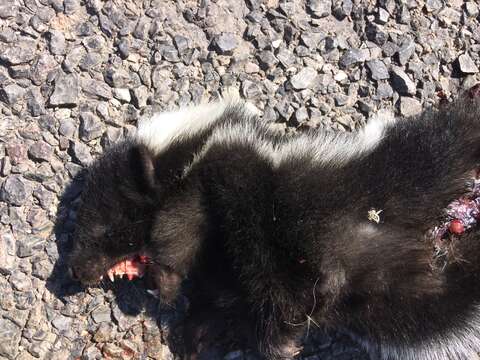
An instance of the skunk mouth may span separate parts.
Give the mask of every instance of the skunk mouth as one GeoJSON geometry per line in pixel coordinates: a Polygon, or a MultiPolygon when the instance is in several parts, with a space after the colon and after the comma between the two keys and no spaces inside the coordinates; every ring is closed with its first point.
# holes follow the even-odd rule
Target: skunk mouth
{"type": "MultiPolygon", "coordinates": [[[[125,275],[128,280],[133,280],[137,278],[142,278],[145,274],[147,270],[148,265],[151,264],[151,260],[149,256],[142,254],[136,254],[127,257],[117,262],[111,267],[107,270],[106,274],[109,279],[114,282],[116,278],[123,278],[125,275]]],[[[101,280],[104,278],[101,276],[101,280]]]]}

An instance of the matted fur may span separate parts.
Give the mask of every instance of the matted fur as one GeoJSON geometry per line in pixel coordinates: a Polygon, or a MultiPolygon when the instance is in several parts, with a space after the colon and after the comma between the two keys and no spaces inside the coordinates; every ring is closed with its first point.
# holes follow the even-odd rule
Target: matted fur
{"type": "Polygon", "coordinates": [[[93,285],[118,260],[139,252],[147,252],[155,263],[149,269],[164,301],[171,302],[176,296],[182,279],[189,277],[192,284],[190,316],[186,323],[187,356],[192,358],[224,329],[222,323],[234,327],[237,340],[251,346],[268,359],[290,357],[295,354],[300,336],[313,324],[326,328],[342,328],[354,333],[372,355],[382,359],[417,360],[466,359],[480,348],[480,231],[471,231],[454,244],[458,260],[441,269],[432,263],[433,245],[425,239],[425,232],[435,224],[447,204],[467,191],[466,183],[472,170],[478,168],[480,157],[480,109],[478,100],[461,100],[438,111],[431,110],[415,118],[392,121],[377,120],[355,134],[314,130],[287,138],[271,131],[237,98],[155,117],[141,127],[139,135],[108,150],[91,167],[79,212],[71,263],[74,273],[84,284],[93,285]],[[381,216],[378,223],[368,218],[372,209],[381,216]]]}

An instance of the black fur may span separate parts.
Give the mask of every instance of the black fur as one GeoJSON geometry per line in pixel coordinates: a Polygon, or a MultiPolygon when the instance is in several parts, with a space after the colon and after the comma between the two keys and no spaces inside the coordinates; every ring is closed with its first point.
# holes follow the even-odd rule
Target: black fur
{"type": "MultiPolygon", "coordinates": [[[[456,260],[440,268],[432,260],[434,247],[425,237],[426,231],[435,225],[447,204],[467,191],[467,182],[480,160],[480,109],[478,100],[467,99],[415,118],[397,121],[373,150],[344,163],[315,161],[307,152],[288,157],[277,163],[257,149],[256,144],[268,144],[274,150],[291,140],[273,135],[238,106],[230,108],[218,121],[200,133],[178,141],[156,156],[137,139],[124,142],[111,149],[92,166],[78,216],[75,245],[71,260],[74,273],[85,284],[92,285],[117,261],[138,252],[149,252],[155,265],[149,270],[165,301],[172,302],[183,278],[191,278],[192,286],[190,317],[185,326],[188,356],[192,358],[224,330],[220,324],[234,326],[238,340],[248,343],[269,360],[295,355],[300,336],[311,326],[344,328],[357,335],[372,353],[384,359],[464,359],[472,351],[480,351],[480,231],[470,231],[455,244],[456,260]],[[227,132],[238,123],[249,123],[253,144],[239,135],[238,140],[215,141],[211,134],[218,130],[227,132]],[[382,210],[380,224],[369,221],[366,214],[372,209],[382,210]]],[[[313,130],[309,136],[315,137],[322,130],[313,130]]]]}

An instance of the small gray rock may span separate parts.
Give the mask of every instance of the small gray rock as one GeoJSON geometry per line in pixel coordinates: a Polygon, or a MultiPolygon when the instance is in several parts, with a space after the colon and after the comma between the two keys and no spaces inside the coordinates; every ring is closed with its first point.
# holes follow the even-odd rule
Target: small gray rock
{"type": "Polygon", "coordinates": [[[311,50],[315,50],[320,42],[325,39],[325,35],[322,33],[303,33],[300,37],[301,40],[304,45],[311,50]]]}
{"type": "Polygon", "coordinates": [[[389,73],[387,68],[383,61],[377,59],[366,62],[366,65],[370,71],[373,79],[379,81],[377,80],[382,80],[390,78],[389,77],[389,73]]]}
{"type": "Polygon", "coordinates": [[[293,53],[289,50],[285,48],[281,48],[278,52],[276,56],[277,58],[280,62],[285,68],[289,68],[291,66],[295,63],[296,59],[293,53]]]}
{"type": "Polygon", "coordinates": [[[96,347],[97,346],[92,345],[90,346],[88,346],[83,350],[82,355],[82,360],[95,360],[104,358],[104,354],[102,354],[101,350],[96,347]]]}
{"type": "Polygon", "coordinates": [[[147,105],[148,93],[148,89],[146,86],[142,85],[131,91],[132,95],[132,103],[133,103],[135,107],[140,108],[144,107],[147,105]]]}
{"type": "Polygon", "coordinates": [[[97,116],[90,112],[81,112],[80,115],[80,135],[81,139],[87,142],[100,137],[103,133],[104,129],[102,122],[98,118],[97,116]]]}
{"type": "Polygon", "coordinates": [[[50,161],[51,157],[53,154],[53,149],[50,145],[43,141],[38,141],[33,144],[29,147],[28,153],[32,159],[40,161],[50,161]]]}
{"type": "MultiPolygon", "coordinates": [[[[102,348],[102,352],[105,356],[105,357],[113,359],[121,359],[124,355],[124,349],[112,343],[106,343],[102,348]]],[[[165,357],[161,356],[162,360],[165,357]]]]}
{"type": "Polygon", "coordinates": [[[53,327],[59,331],[60,332],[65,332],[69,330],[72,324],[73,320],[73,319],[62,315],[58,315],[53,318],[51,322],[53,327]]]}
{"type": "Polygon", "coordinates": [[[32,190],[29,183],[19,175],[10,175],[4,182],[1,189],[0,194],[2,199],[8,203],[15,206],[20,206],[25,204],[30,196],[32,192],[32,190]]]}
{"type": "Polygon", "coordinates": [[[259,67],[256,63],[252,62],[249,62],[245,63],[244,69],[247,74],[251,74],[258,73],[260,69],[259,67]]]}
{"type": "Polygon", "coordinates": [[[122,59],[127,59],[130,54],[130,41],[127,39],[129,38],[123,38],[119,41],[118,46],[118,50],[120,55],[122,59]]]}
{"type": "Polygon", "coordinates": [[[89,52],[80,60],[79,65],[80,69],[84,71],[89,71],[93,68],[100,65],[102,63],[103,59],[102,55],[99,53],[95,52],[91,51],[93,52],[89,52]]]}
{"type": "Polygon", "coordinates": [[[16,46],[9,47],[0,55],[0,59],[6,62],[11,65],[14,65],[27,63],[34,59],[36,55],[36,41],[27,39],[19,41],[14,45],[16,46]]]}
{"type": "Polygon", "coordinates": [[[41,187],[38,187],[34,190],[33,195],[39,202],[39,204],[43,209],[48,210],[50,209],[52,204],[54,203],[56,198],[55,194],[50,191],[46,190],[44,187],[40,186],[41,187]]]}
{"type": "Polygon", "coordinates": [[[102,343],[110,341],[113,339],[113,331],[112,326],[110,323],[106,322],[101,322],[98,328],[93,337],[93,340],[97,343],[102,343]]]}
{"type": "Polygon", "coordinates": [[[9,3],[5,1],[0,6],[0,18],[3,19],[14,18],[18,11],[18,6],[13,3],[9,4],[9,3]]]}
{"type": "Polygon", "coordinates": [[[318,17],[322,18],[327,16],[331,14],[332,2],[331,0],[309,0],[307,4],[308,9],[311,11],[318,17]]]}
{"type": "Polygon", "coordinates": [[[76,126],[73,120],[69,119],[62,119],[60,122],[59,131],[58,129],[59,134],[60,134],[68,138],[70,138],[74,136],[76,128],[76,126]]]}
{"type": "Polygon", "coordinates": [[[262,95],[262,91],[259,85],[255,82],[248,80],[244,80],[242,83],[242,93],[245,98],[249,99],[253,99],[257,98],[262,95]]]}
{"type": "Polygon", "coordinates": [[[75,70],[75,68],[80,62],[85,55],[86,51],[84,47],[80,45],[73,47],[68,53],[65,58],[62,65],[66,72],[73,73],[75,70]]]}
{"type": "Polygon", "coordinates": [[[398,51],[398,59],[400,64],[403,65],[407,64],[407,63],[414,53],[415,51],[415,43],[414,41],[409,39],[402,44],[398,51]]]}
{"type": "Polygon", "coordinates": [[[91,315],[93,320],[97,323],[107,322],[111,322],[111,311],[109,307],[107,306],[101,305],[92,311],[91,315]]]}
{"type": "Polygon", "coordinates": [[[173,38],[174,44],[176,47],[179,53],[182,53],[189,48],[189,40],[187,37],[180,35],[175,35],[173,38]]]}
{"type": "Polygon", "coordinates": [[[333,2],[333,13],[335,17],[341,20],[348,16],[350,16],[351,13],[353,8],[353,4],[352,0],[337,0],[333,2]]]}
{"type": "Polygon", "coordinates": [[[80,9],[80,1],[78,0],[64,0],[64,11],[66,15],[72,15],[80,9]]]}
{"type": "Polygon", "coordinates": [[[345,115],[343,116],[339,116],[335,118],[335,121],[340,124],[347,129],[353,129],[354,125],[354,122],[351,116],[349,115],[345,115]]]}
{"type": "Polygon", "coordinates": [[[376,96],[378,99],[382,99],[389,98],[393,96],[393,88],[386,82],[382,82],[379,82],[377,88],[377,92],[376,96]]]}
{"type": "Polygon", "coordinates": [[[238,41],[236,35],[232,33],[222,33],[215,39],[215,43],[220,53],[231,53],[238,45],[238,41]]]}
{"type": "Polygon", "coordinates": [[[458,61],[459,68],[461,72],[467,74],[471,74],[478,73],[479,71],[478,67],[476,66],[474,62],[471,58],[471,57],[466,53],[459,56],[457,61],[458,61]]]}
{"type": "Polygon", "coordinates": [[[50,275],[51,274],[53,269],[53,265],[47,260],[42,260],[40,261],[35,261],[32,265],[32,275],[42,280],[46,280],[50,275]]]}
{"type": "Polygon", "coordinates": [[[2,101],[9,105],[13,105],[19,101],[23,97],[25,93],[25,89],[21,87],[16,84],[10,84],[3,87],[0,92],[0,97],[2,101]]]}
{"type": "Polygon", "coordinates": [[[344,106],[348,103],[349,99],[349,98],[347,95],[343,94],[336,94],[334,98],[336,106],[340,106],[338,107],[344,106]]]}
{"type": "Polygon", "coordinates": [[[392,66],[391,70],[392,82],[393,87],[399,94],[406,95],[414,95],[416,92],[416,86],[414,82],[410,78],[403,70],[402,68],[396,66],[392,66]]]}
{"type": "Polygon", "coordinates": [[[295,119],[296,119],[298,123],[302,123],[306,121],[309,117],[307,109],[303,106],[302,106],[296,110],[295,113],[295,119]]]}
{"type": "Polygon", "coordinates": [[[27,149],[26,147],[23,143],[19,142],[11,141],[13,142],[8,143],[6,147],[6,150],[9,157],[13,165],[17,165],[23,162],[27,159],[27,149]]]}
{"type": "Polygon", "coordinates": [[[17,325],[13,322],[7,319],[0,318],[0,355],[5,357],[7,359],[15,359],[18,352],[18,346],[20,341],[21,333],[22,329],[17,325]]]}
{"type": "Polygon", "coordinates": [[[83,92],[88,95],[95,98],[109,100],[113,97],[111,88],[105,83],[94,79],[83,79],[81,85],[83,92]]]}
{"type": "Polygon", "coordinates": [[[410,12],[408,6],[404,5],[402,5],[400,9],[400,12],[398,16],[398,22],[400,22],[402,24],[406,24],[406,25],[410,24],[411,18],[410,12]]]}
{"type": "Polygon", "coordinates": [[[304,89],[311,88],[315,85],[316,81],[317,73],[313,68],[306,67],[308,68],[304,68],[290,79],[291,84],[294,89],[299,90],[304,89]]]}
{"type": "Polygon", "coordinates": [[[78,80],[77,76],[73,74],[62,74],[55,80],[55,87],[54,91],[49,100],[51,105],[55,106],[76,105],[78,104],[79,91],[78,80]]]}
{"type": "Polygon", "coordinates": [[[129,103],[131,100],[131,95],[129,89],[125,88],[114,88],[113,91],[113,97],[122,102],[124,102],[129,103]]]}
{"type": "Polygon", "coordinates": [[[33,117],[37,117],[41,115],[45,114],[45,100],[42,94],[38,88],[33,88],[28,92],[27,99],[27,106],[28,110],[33,117]]]}
{"type": "Polygon", "coordinates": [[[357,104],[360,110],[363,112],[368,114],[372,112],[375,108],[374,104],[369,100],[367,99],[359,99],[357,102],[357,104]]]}
{"type": "Polygon", "coordinates": [[[18,270],[14,270],[10,276],[9,281],[13,288],[18,291],[24,291],[31,290],[32,286],[31,280],[29,276],[18,270]]]}
{"type": "Polygon", "coordinates": [[[26,79],[30,78],[31,72],[31,66],[28,64],[21,64],[19,65],[13,65],[9,67],[9,72],[10,76],[14,79],[26,79]]]}
{"type": "Polygon", "coordinates": [[[57,30],[51,30],[48,34],[50,52],[54,55],[63,55],[65,52],[66,45],[65,38],[62,32],[57,30]]]}
{"type": "Polygon", "coordinates": [[[0,175],[3,176],[7,176],[10,174],[11,170],[11,165],[10,160],[8,156],[4,156],[4,157],[0,159],[0,175]]]}
{"type": "Polygon", "coordinates": [[[366,60],[365,52],[360,49],[349,49],[344,53],[340,59],[339,64],[342,68],[347,68],[355,64],[363,62],[366,60]]]}
{"type": "Polygon", "coordinates": [[[117,69],[113,68],[109,68],[105,73],[104,77],[106,82],[111,86],[117,88],[127,88],[130,86],[131,82],[130,74],[125,70],[122,68],[117,69]]]}
{"type": "Polygon", "coordinates": [[[38,86],[42,86],[46,82],[47,78],[51,72],[55,69],[59,67],[59,66],[55,59],[51,54],[47,53],[43,53],[37,57],[33,63],[31,70],[31,79],[34,84],[38,86]]]}
{"type": "Polygon", "coordinates": [[[479,9],[479,5],[472,1],[469,1],[465,3],[465,8],[466,14],[470,17],[476,17],[478,16],[480,12],[479,9]]]}
{"type": "Polygon", "coordinates": [[[443,6],[443,2],[440,0],[426,0],[425,5],[426,10],[429,12],[436,12],[440,10],[443,6]]]}
{"type": "Polygon", "coordinates": [[[5,230],[0,233],[0,274],[7,275],[11,273],[15,269],[17,260],[15,255],[16,249],[16,243],[15,238],[10,230],[5,230]]]}
{"type": "Polygon", "coordinates": [[[422,106],[420,102],[416,99],[410,97],[406,97],[402,96],[399,101],[399,106],[401,115],[408,117],[413,116],[419,114],[422,110],[422,106]]]}
{"type": "Polygon", "coordinates": [[[146,40],[148,36],[148,34],[151,24],[151,20],[148,16],[143,16],[139,18],[139,19],[134,30],[133,35],[136,38],[142,40],[146,40]]]}
{"type": "Polygon", "coordinates": [[[274,67],[278,63],[278,59],[275,56],[271,51],[266,50],[261,52],[257,55],[258,61],[259,59],[259,65],[263,68],[261,69],[267,70],[274,67]]]}
{"type": "Polygon", "coordinates": [[[180,60],[177,49],[172,45],[167,45],[161,45],[159,48],[159,53],[163,59],[164,59],[170,62],[179,62],[180,60]]]}
{"type": "Polygon", "coordinates": [[[112,127],[108,127],[104,134],[102,138],[101,144],[105,147],[108,147],[114,144],[119,141],[123,138],[123,134],[122,129],[112,127]]]}
{"type": "Polygon", "coordinates": [[[34,255],[34,253],[43,249],[45,241],[38,237],[29,235],[19,239],[20,241],[17,242],[17,256],[21,258],[28,257],[34,255]]]}
{"type": "Polygon", "coordinates": [[[390,41],[388,41],[384,43],[382,47],[382,51],[384,55],[384,56],[389,57],[393,56],[398,50],[399,47],[394,43],[390,41]]]}
{"type": "Polygon", "coordinates": [[[390,15],[387,10],[383,9],[385,8],[380,7],[378,10],[377,17],[377,23],[381,24],[382,25],[386,24],[388,22],[390,15]]]}
{"type": "Polygon", "coordinates": [[[112,313],[113,317],[118,325],[118,329],[121,331],[125,331],[134,325],[137,321],[135,317],[130,315],[125,314],[119,307],[116,303],[112,307],[112,313]]]}
{"type": "Polygon", "coordinates": [[[81,142],[77,141],[71,143],[71,150],[74,160],[75,160],[80,164],[85,166],[91,163],[93,159],[90,153],[90,151],[89,147],[81,142]]]}
{"type": "Polygon", "coordinates": [[[443,24],[448,25],[455,24],[459,24],[462,20],[462,12],[457,10],[450,7],[446,7],[440,11],[438,15],[438,17],[443,24]]]}

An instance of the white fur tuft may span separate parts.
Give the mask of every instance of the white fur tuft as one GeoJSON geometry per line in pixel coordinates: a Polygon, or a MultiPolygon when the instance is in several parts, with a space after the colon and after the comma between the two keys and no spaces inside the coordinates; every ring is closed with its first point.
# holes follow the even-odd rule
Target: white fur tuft
{"type": "Polygon", "coordinates": [[[197,133],[205,129],[219,119],[228,107],[242,102],[236,88],[228,88],[220,100],[213,102],[188,107],[175,111],[156,114],[149,118],[139,122],[137,134],[137,139],[155,153],[158,154],[168,147],[174,140],[188,137],[197,133]]]}

